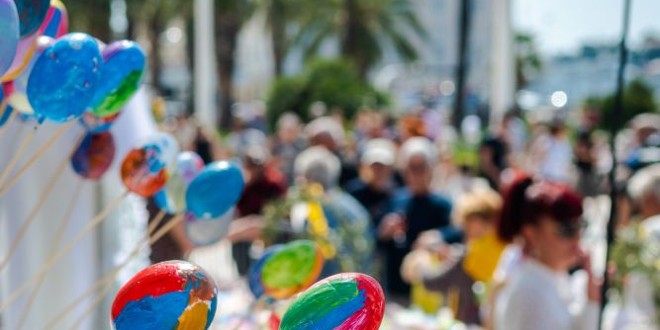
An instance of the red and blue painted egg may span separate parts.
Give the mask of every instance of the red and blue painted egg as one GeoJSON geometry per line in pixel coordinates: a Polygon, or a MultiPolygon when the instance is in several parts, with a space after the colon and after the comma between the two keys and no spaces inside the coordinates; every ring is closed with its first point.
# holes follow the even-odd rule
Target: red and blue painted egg
{"type": "Polygon", "coordinates": [[[153,265],[139,272],[120,289],[114,300],[111,310],[112,327],[117,330],[140,329],[208,329],[215,315],[217,303],[217,288],[214,282],[206,272],[198,266],[184,261],[168,261],[153,265]]]}

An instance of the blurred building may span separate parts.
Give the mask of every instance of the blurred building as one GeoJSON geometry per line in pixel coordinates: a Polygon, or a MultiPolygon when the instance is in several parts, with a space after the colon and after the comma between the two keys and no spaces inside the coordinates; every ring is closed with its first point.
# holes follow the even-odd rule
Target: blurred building
{"type": "MultiPolygon", "coordinates": [[[[564,92],[566,96],[565,107],[570,108],[579,107],[584,100],[591,96],[604,96],[613,93],[616,87],[616,79],[619,62],[619,48],[616,43],[602,45],[584,44],[577,54],[556,56],[545,60],[542,73],[527,86],[521,105],[525,108],[543,107],[552,104],[552,95],[558,92],[564,92]]],[[[629,62],[624,76],[627,82],[638,78],[644,80],[653,88],[656,98],[660,98],[660,43],[649,38],[645,43],[630,52],[629,62]]]]}

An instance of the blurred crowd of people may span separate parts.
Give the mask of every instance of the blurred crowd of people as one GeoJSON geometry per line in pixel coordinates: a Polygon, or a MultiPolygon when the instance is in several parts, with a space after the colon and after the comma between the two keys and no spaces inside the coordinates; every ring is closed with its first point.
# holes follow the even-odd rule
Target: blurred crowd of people
{"type": "MultiPolygon", "coordinates": [[[[232,131],[222,138],[190,118],[171,119],[164,125],[178,137],[185,149],[196,151],[207,163],[219,159],[234,159],[242,164],[246,185],[227,238],[233,245],[233,255],[239,274],[244,275],[267,243],[302,232],[328,245],[324,275],[344,271],[366,271],[379,278],[390,301],[405,306],[413,305],[433,314],[442,306],[450,307],[457,319],[466,324],[491,329],[597,329],[602,276],[591,272],[590,256],[581,243],[581,235],[591,221],[583,216],[584,199],[608,193],[611,158],[606,134],[596,130],[596,123],[588,117],[569,121],[558,116],[546,121],[528,121],[522,113],[509,112],[495,128],[479,130],[477,141],[466,141],[462,133],[423,111],[409,113],[397,119],[377,110],[361,110],[351,122],[338,115],[321,115],[305,124],[292,112],[281,116],[270,134],[263,113],[263,104],[251,104],[253,115],[243,116],[245,105],[234,110],[232,131]],[[314,204],[301,192],[311,188],[319,197],[324,225],[317,224],[314,204]],[[267,210],[271,205],[286,207],[287,216],[271,217],[267,210]],[[306,208],[295,207],[296,201],[307,201],[306,208]],[[273,229],[285,234],[266,238],[273,229]],[[281,201],[295,195],[292,206],[281,201]]],[[[642,245],[652,247],[657,268],[660,239],[660,165],[652,165],[660,160],[660,115],[646,113],[632,120],[616,138],[620,167],[616,175],[619,206],[616,219],[620,233],[636,224],[645,231],[642,245]]],[[[618,329],[658,329],[660,297],[658,273],[612,266],[608,268],[623,280],[621,310],[613,326],[618,329]]],[[[164,244],[176,249],[155,259],[183,258],[193,247],[180,237],[164,244]]]]}

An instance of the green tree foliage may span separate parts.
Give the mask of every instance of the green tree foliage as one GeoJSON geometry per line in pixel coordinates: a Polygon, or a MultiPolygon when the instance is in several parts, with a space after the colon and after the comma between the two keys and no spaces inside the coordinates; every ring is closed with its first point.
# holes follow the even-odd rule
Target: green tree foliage
{"type": "Polygon", "coordinates": [[[353,117],[360,107],[366,106],[373,107],[381,107],[389,103],[388,97],[362,81],[353,66],[349,62],[341,60],[317,60],[310,63],[301,75],[293,77],[277,79],[272,85],[267,99],[268,113],[268,120],[272,127],[280,116],[286,112],[293,112],[300,116],[305,121],[310,119],[309,109],[314,102],[320,101],[326,104],[329,109],[338,109],[349,119],[353,117]]]}
{"type": "Polygon", "coordinates": [[[67,9],[69,22],[69,30],[75,32],[85,32],[105,42],[111,41],[111,32],[109,24],[110,10],[110,0],[64,0],[63,3],[67,9]]]}
{"type": "MultiPolygon", "coordinates": [[[[652,112],[657,112],[657,108],[652,88],[641,80],[632,80],[626,87],[624,91],[623,104],[623,112],[620,114],[617,128],[621,127],[627,122],[638,114],[652,112]]],[[[585,107],[600,110],[601,117],[600,126],[604,129],[609,129],[613,121],[615,93],[604,97],[590,97],[585,102],[585,107]]]]}
{"type": "Polygon", "coordinates": [[[351,61],[356,68],[360,77],[364,78],[370,68],[381,60],[383,54],[388,50],[393,50],[405,61],[412,61],[418,59],[418,53],[411,41],[411,36],[427,37],[426,32],[418,20],[412,6],[413,0],[328,0],[324,1],[308,1],[305,10],[297,19],[298,32],[293,41],[296,46],[302,47],[306,58],[310,59],[318,55],[321,45],[326,41],[332,39],[339,40],[342,56],[351,61]]]}
{"type": "Polygon", "coordinates": [[[515,35],[515,58],[516,80],[516,86],[517,90],[524,88],[533,76],[541,71],[543,67],[541,59],[537,49],[534,37],[530,34],[520,32],[515,35]]]}

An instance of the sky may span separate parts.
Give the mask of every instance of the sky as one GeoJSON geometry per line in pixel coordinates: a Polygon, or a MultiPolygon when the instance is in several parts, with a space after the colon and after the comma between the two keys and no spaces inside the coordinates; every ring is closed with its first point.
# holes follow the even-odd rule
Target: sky
{"type": "MultiPolygon", "coordinates": [[[[584,42],[602,42],[615,43],[620,39],[624,4],[624,0],[512,0],[513,25],[516,30],[531,32],[534,36],[540,50],[544,55],[567,54],[576,52],[584,42]]],[[[650,33],[660,36],[660,0],[632,0],[630,29],[628,37],[630,47],[637,45],[650,33]]]]}

